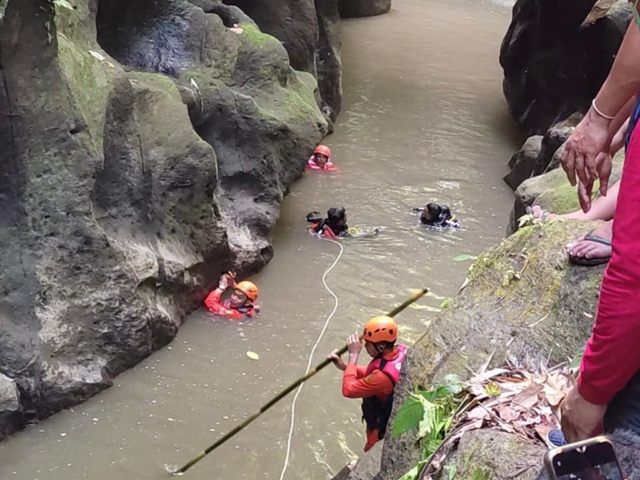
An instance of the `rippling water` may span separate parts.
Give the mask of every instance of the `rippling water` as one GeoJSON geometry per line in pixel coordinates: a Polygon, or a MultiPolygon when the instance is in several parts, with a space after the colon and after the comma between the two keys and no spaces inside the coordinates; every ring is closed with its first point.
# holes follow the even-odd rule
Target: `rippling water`
{"type": "MultiPolygon", "coordinates": [[[[501,39],[509,24],[511,0],[394,0],[394,8],[387,16],[343,22],[345,106],[334,135],[328,139],[340,172],[328,175],[309,174],[296,184],[285,202],[281,221],[275,236],[276,257],[256,279],[261,289],[262,315],[252,323],[238,324],[213,320],[200,311],[190,318],[173,344],[117,379],[116,386],[82,405],[36,425],[0,445],[0,476],[3,480],[148,479],[167,478],[162,465],[184,463],[304,371],[309,351],[334,303],[321,285],[321,275],[339,253],[336,246],[308,236],[304,217],[307,212],[344,204],[352,226],[384,226],[384,232],[373,239],[344,240],[345,255],[328,280],[340,299],[340,307],[320,347],[318,361],[368,317],[387,310],[404,299],[414,288],[429,286],[434,294],[400,316],[404,340],[410,342],[424,330],[443,298],[455,294],[469,265],[451,261],[456,255],[478,253],[502,239],[513,197],[500,180],[506,172],[505,163],[519,142],[501,93],[501,73],[497,60],[501,39]],[[432,200],[448,203],[465,228],[436,233],[422,227],[409,209],[432,200]],[[249,360],[245,353],[250,350],[260,354],[260,361],[249,360]]],[[[327,479],[362,449],[364,438],[358,403],[341,398],[339,373],[333,369],[320,374],[306,386],[298,402],[291,466],[286,479],[327,479]]],[[[278,478],[283,464],[291,397],[187,473],[193,479],[278,478]]]]}

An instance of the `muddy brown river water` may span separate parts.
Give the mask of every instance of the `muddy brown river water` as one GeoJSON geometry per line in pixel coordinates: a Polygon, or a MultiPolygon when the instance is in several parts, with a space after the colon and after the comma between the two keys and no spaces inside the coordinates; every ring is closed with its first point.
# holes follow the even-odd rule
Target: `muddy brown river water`
{"type": "MultiPolygon", "coordinates": [[[[289,382],[304,373],[309,352],[334,304],[320,279],[338,253],[338,246],[308,236],[304,219],[306,212],[345,205],[351,225],[364,227],[383,226],[385,231],[373,239],[343,239],[344,255],[327,280],[341,302],[316,354],[316,363],[368,317],[387,310],[407,297],[413,288],[428,286],[434,293],[398,317],[404,342],[415,340],[433,318],[443,298],[454,295],[464,279],[468,263],[451,261],[460,254],[476,254],[502,239],[513,198],[501,180],[509,158],[521,139],[509,117],[501,91],[502,74],[497,60],[500,43],[510,19],[510,2],[493,0],[396,0],[389,15],[343,22],[345,104],[334,135],[327,140],[340,172],[332,174],[305,174],[286,199],[275,238],[275,258],[255,280],[261,288],[262,315],[255,321],[238,324],[213,319],[202,311],[191,315],[172,344],[116,379],[114,387],[83,404],[29,428],[0,444],[0,480],[116,480],[168,478],[163,465],[184,463],[251,412],[289,382]],[[465,228],[438,233],[423,228],[409,209],[432,200],[448,203],[465,228]],[[258,352],[260,360],[248,359],[246,351],[258,352]]],[[[339,372],[332,367],[307,384],[298,400],[288,479],[328,479],[363,449],[364,440],[359,403],[341,398],[339,372]]],[[[187,473],[191,479],[279,479],[284,459],[291,407],[291,396],[187,473]]]]}

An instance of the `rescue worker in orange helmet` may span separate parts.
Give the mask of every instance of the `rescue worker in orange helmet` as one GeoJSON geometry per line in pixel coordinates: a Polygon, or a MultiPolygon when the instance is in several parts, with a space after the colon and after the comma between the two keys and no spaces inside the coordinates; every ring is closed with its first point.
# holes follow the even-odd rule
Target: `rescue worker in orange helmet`
{"type": "Polygon", "coordinates": [[[257,300],[259,293],[258,287],[250,281],[243,281],[236,284],[235,278],[235,274],[228,272],[221,276],[218,287],[207,296],[204,303],[207,309],[213,313],[219,315],[224,316],[232,320],[241,320],[247,317],[252,318],[257,314],[259,310],[255,304],[257,300]],[[223,294],[229,288],[235,289],[229,299],[223,301],[221,298],[223,294]]]}
{"type": "Polygon", "coordinates": [[[325,145],[318,145],[314,151],[313,155],[309,159],[307,165],[307,170],[333,170],[337,169],[331,160],[331,152],[330,148],[325,145]]]}
{"type": "Polygon", "coordinates": [[[348,398],[362,398],[363,419],[366,423],[367,441],[364,448],[365,452],[371,449],[375,443],[384,438],[393,404],[393,392],[398,380],[402,364],[406,357],[407,347],[403,345],[396,345],[398,330],[397,326],[393,318],[386,316],[377,316],[366,322],[362,338],[356,333],[347,338],[348,354],[348,361],[345,363],[335,350],[327,357],[333,361],[337,368],[343,371],[342,394],[348,398]],[[363,346],[367,352],[373,359],[367,367],[358,366],[358,359],[363,346]]]}

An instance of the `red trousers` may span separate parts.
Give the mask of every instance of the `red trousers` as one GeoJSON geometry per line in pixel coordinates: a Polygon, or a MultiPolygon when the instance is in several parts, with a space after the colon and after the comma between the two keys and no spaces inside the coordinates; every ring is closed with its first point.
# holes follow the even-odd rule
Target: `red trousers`
{"type": "MultiPolygon", "coordinates": [[[[634,131],[626,153],[626,157],[613,226],[613,254],[605,273],[602,283],[596,321],[582,361],[579,383],[579,391],[584,398],[593,404],[609,404],[629,383],[640,368],[640,126],[634,131]]],[[[631,401],[639,411],[634,413],[640,418],[640,398],[631,401]]],[[[636,388],[637,394],[630,392],[636,397],[640,395],[640,389],[636,388]]]]}

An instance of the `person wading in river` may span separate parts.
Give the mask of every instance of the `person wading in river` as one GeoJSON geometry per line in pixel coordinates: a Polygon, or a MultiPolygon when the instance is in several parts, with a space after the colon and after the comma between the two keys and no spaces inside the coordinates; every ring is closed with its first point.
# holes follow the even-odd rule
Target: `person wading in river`
{"type": "Polygon", "coordinates": [[[311,232],[316,235],[321,235],[326,238],[333,239],[339,237],[349,236],[349,228],[347,224],[347,214],[344,207],[335,207],[328,209],[326,218],[317,218],[318,212],[312,212],[306,215],[306,221],[312,224],[308,229],[311,232]]]}
{"type": "Polygon", "coordinates": [[[371,319],[365,324],[362,340],[357,333],[348,337],[347,341],[349,356],[347,364],[339,355],[335,349],[327,358],[332,360],[338,369],[344,371],[342,386],[342,394],[348,398],[362,398],[363,419],[366,423],[367,435],[367,441],[363,451],[368,451],[380,440],[384,438],[393,403],[393,392],[398,380],[402,364],[406,356],[407,347],[403,345],[395,345],[398,333],[397,326],[393,318],[386,316],[379,316],[371,319]],[[358,366],[358,359],[363,346],[367,352],[373,359],[367,367],[358,366]]]}
{"type": "Polygon", "coordinates": [[[204,303],[207,309],[213,313],[219,315],[224,316],[232,320],[241,320],[247,317],[251,318],[255,316],[258,310],[255,304],[258,297],[259,291],[256,285],[249,281],[244,281],[236,284],[235,279],[235,274],[231,273],[226,273],[221,276],[218,287],[207,296],[204,303]],[[234,292],[228,300],[223,301],[221,298],[223,294],[229,288],[233,288],[234,292]]]}
{"type": "Polygon", "coordinates": [[[333,170],[337,169],[331,160],[331,152],[330,148],[325,145],[318,145],[313,154],[309,159],[307,165],[307,170],[333,170]]]}

